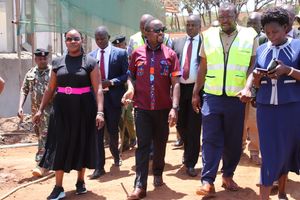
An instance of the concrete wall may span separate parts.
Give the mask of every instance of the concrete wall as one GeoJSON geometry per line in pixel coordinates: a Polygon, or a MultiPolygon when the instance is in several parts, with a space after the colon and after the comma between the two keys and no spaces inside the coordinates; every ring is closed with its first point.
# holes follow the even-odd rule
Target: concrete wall
{"type": "MultiPolygon", "coordinates": [[[[5,81],[5,87],[3,91],[0,96],[0,117],[9,117],[17,115],[19,100],[19,93],[22,82],[25,75],[32,65],[31,55],[23,54],[20,62],[16,54],[0,54],[0,75],[5,81]]],[[[28,96],[26,103],[24,107],[24,113],[30,113],[30,97],[28,96]]]]}
{"type": "Polygon", "coordinates": [[[4,46],[1,46],[0,51],[3,52],[12,52],[14,51],[15,39],[14,27],[15,25],[10,22],[14,19],[13,12],[13,8],[14,8],[13,4],[13,0],[0,0],[1,6],[1,11],[4,11],[3,16],[2,14],[0,18],[1,20],[0,27],[1,37],[0,35],[1,40],[4,40],[0,43],[4,46]]]}

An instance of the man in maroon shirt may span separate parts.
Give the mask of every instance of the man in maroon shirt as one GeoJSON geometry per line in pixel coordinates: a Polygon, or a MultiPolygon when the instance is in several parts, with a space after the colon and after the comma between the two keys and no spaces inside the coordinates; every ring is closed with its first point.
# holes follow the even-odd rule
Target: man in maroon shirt
{"type": "Polygon", "coordinates": [[[134,185],[134,190],[128,197],[128,199],[140,199],[146,196],[150,145],[153,139],[154,150],[152,170],[153,170],[154,179],[153,183],[156,188],[163,185],[162,175],[165,163],[164,159],[165,155],[165,151],[169,133],[169,126],[174,126],[176,123],[180,92],[179,79],[180,75],[180,66],[175,52],[170,48],[162,44],[164,35],[165,28],[159,19],[150,19],[145,25],[147,43],[134,51],[131,58],[131,62],[129,67],[128,88],[122,99],[123,103],[129,102],[133,99],[135,110],[135,118],[136,130],[138,141],[138,146],[136,150],[136,177],[134,185]],[[171,86],[173,90],[171,98],[170,90],[171,86]]]}

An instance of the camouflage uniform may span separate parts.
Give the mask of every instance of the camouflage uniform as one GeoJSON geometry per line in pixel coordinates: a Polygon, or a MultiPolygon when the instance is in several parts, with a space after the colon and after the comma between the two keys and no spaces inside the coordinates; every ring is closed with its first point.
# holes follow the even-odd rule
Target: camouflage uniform
{"type": "MultiPolygon", "coordinates": [[[[48,65],[46,69],[41,70],[36,66],[30,69],[26,74],[22,85],[21,92],[27,97],[28,94],[31,93],[31,111],[32,117],[35,115],[38,110],[42,100],[44,92],[49,82],[50,76],[50,71],[51,67],[48,65]]],[[[34,126],[34,130],[38,138],[38,150],[35,157],[36,163],[40,161],[45,151],[45,145],[47,136],[48,122],[49,122],[50,110],[52,106],[52,102],[46,106],[46,107],[42,116],[39,124],[34,126]]]]}

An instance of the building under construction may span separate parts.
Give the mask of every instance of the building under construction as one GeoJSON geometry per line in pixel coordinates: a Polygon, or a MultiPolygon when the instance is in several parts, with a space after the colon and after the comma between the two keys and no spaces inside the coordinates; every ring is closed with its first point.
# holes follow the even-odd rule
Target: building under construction
{"type": "Polygon", "coordinates": [[[158,0],[0,0],[0,18],[1,22],[0,27],[0,74],[6,81],[5,91],[1,94],[0,105],[8,105],[0,109],[0,117],[15,116],[17,112],[20,86],[26,71],[33,65],[31,52],[36,48],[43,48],[47,49],[54,55],[61,55],[64,49],[63,33],[71,28],[75,28],[83,33],[85,40],[84,48],[87,52],[96,47],[93,37],[95,28],[101,25],[107,26],[113,39],[117,35],[122,34],[128,37],[139,30],[139,19],[142,14],[148,13],[164,21],[165,17],[165,5],[170,6],[175,1],[165,0],[166,1],[158,0]]]}

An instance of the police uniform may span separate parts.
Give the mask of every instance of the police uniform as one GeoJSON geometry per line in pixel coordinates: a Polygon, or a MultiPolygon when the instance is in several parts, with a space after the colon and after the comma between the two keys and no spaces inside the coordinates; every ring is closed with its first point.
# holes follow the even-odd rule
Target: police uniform
{"type": "MultiPolygon", "coordinates": [[[[119,124],[120,131],[121,141],[120,151],[124,151],[130,148],[131,147],[135,146],[136,140],[136,132],[135,132],[133,116],[132,114],[133,108],[132,104],[130,104],[126,107],[122,106],[122,111],[121,118],[119,124]]],[[[114,40],[112,42],[113,45],[116,46],[126,40],[126,37],[122,35],[118,35],[120,36],[116,36],[114,40]]]]}
{"type": "MultiPolygon", "coordinates": [[[[39,69],[38,66],[35,66],[28,71],[25,76],[21,89],[21,93],[27,97],[30,92],[31,94],[31,111],[32,117],[35,115],[39,108],[43,97],[44,92],[49,82],[50,76],[50,72],[51,66],[47,65],[46,69],[39,69]]],[[[49,105],[45,109],[40,123],[34,126],[34,131],[38,138],[38,151],[35,158],[36,162],[39,162],[41,159],[45,150],[45,146],[47,135],[48,124],[50,112],[51,104],[47,104],[49,105]]],[[[47,56],[49,53],[46,49],[36,49],[35,53],[34,51],[35,56],[47,56]]]]}
{"type": "Polygon", "coordinates": [[[112,42],[112,43],[114,46],[121,43],[125,41],[126,37],[122,35],[118,35],[120,36],[116,36],[112,42]]]}

